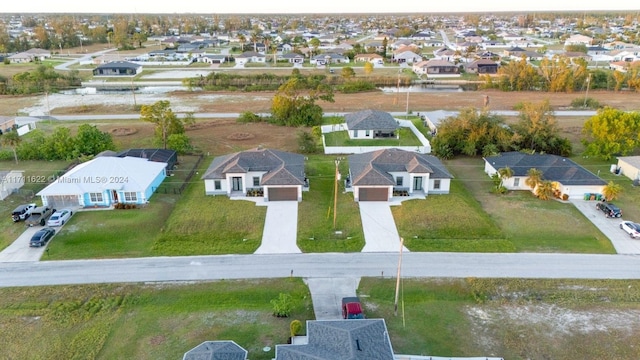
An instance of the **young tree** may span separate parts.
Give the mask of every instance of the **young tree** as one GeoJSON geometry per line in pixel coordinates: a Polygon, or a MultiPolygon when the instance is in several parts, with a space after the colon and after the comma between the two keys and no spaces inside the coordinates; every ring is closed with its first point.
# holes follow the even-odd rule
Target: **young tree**
{"type": "Polygon", "coordinates": [[[182,133],[175,133],[168,136],[167,142],[167,148],[174,150],[179,154],[184,154],[193,149],[189,138],[186,134],[182,133]]]}
{"type": "Polygon", "coordinates": [[[540,182],[535,190],[535,194],[539,199],[544,200],[548,200],[552,198],[553,197],[554,189],[553,183],[550,181],[545,180],[545,181],[540,182]]]}
{"type": "Polygon", "coordinates": [[[17,146],[18,147],[22,140],[18,134],[17,131],[13,131],[5,133],[4,134],[0,136],[0,141],[2,145],[3,146],[10,147],[12,150],[14,155],[14,159],[17,164],[18,162],[18,158],[16,150],[17,146]]]}
{"type": "Polygon", "coordinates": [[[597,114],[586,121],[583,128],[584,137],[582,141],[585,146],[585,154],[599,157],[605,160],[610,160],[613,156],[618,155],[626,156],[632,153],[640,144],[638,133],[640,133],[640,112],[627,112],[607,107],[599,110],[597,114]]]}
{"type": "Polygon", "coordinates": [[[313,49],[313,53],[311,54],[317,54],[317,49],[319,48],[320,44],[321,43],[319,39],[315,37],[313,37],[313,38],[309,40],[309,44],[313,49]]]}
{"type": "Polygon", "coordinates": [[[603,195],[606,201],[611,201],[617,199],[622,192],[623,190],[621,186],[613,181],[609,181],[607,185],[602,188],[603,195]]]}
{"type": "Polygon", "coordinates": [[[570,142],[559,135],[559,131],[553,111],[548,100],[538,103],[531,103],[525,102],[520,110],[519,119],[518,123],[514,126],[514,130],[518,134],[517,143],[519,148],[524,149],[530,149],[535,151],[555,154],[565,156],[570,155],[571,151],[570,142]],[[569,143],[567,149],[565,143],[569,143]]]}
{"type": "Polygon", "coordinates": [[[542,171],[535,168],[532,168],[527,171],[527,177],[525,180],[525,185],[529,186],[532,190],[536,190],[534,189],[541,183],[543,179],[543,175],[542,171]]]}
{"type": "Polygon", "coordinates": [[[355,76],[355,72],[354,69],[348,66],[344,67],[343,67],[341,71],[341,75],[344,79],[348,80],[355,76]]]}
{"type": "Polygon", "coordinates": [[[371,74],[373,72],[374,68],[373,64],[372,63],[367,61],[364,65],[364,73],[367,75],[371,74]]]}
{"type": "Polygon", "coordinates": [[[99,130],[95,125],[84,124],[79,127],[76,135],[74,139],[74,143],[73,156],[77,158],[83,156],[96,155],[105,150],[115,150],[113,139],[110,133],[99,130]]]}
{"type": "Polygon", "coordinates": [[[170,102],[166,100],[162,100],[150,105],[142,105],[141,110],[141,120],[154,123],[156,127],[155,131],[157,140],[161,143],[164,149],[167,149],[168,137],[173,134],[181,134],[185,132],[183,120],[179,119],[170,107],[170,102]]]}
{"type": "Polygon", "coordinates": [[[310,126],[317,125],[321,122],[323,113],[322,108],[315,103],[318,100],[333,102],[333,92],[330,86],[322,84],[318,84],[315,88],[309,89],[309,84],[302,78],[291,77],[287,82],[280,86],[273,98],[271,110],[273,120],[276,124],[288,126],[310,126]]]}

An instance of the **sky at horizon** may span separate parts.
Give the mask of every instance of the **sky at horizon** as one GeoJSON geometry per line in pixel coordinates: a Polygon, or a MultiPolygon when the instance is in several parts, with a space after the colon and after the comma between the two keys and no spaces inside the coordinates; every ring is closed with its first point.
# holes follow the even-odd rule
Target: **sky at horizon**
{"type": "Polygon", "coordinates": [[[0,13],[169,13],[199,13],[208,14],[251,13],[256,14],[263,13],[274,14],[297,13],[425,13],[452,12],[488,12],[537,11],[541,12],[566,11],[622,11],[627,10],[637,13],[640,9],[640,4],[627,0],[610,3],[605,1],[587,0],[545,0],[523,1],[489,0],[483,1],[471,0],[443,1],[409,0],[397,3],[392,1],[360,0],[345,1],[341,0],[301,0],[297,1],[281,0],[207,1],[177,1],[161,0],[157,1],[139,0],[123,0],[89,1],[66,0],[54,1],[49,0],[5,1],[0,9],[0,13]]]}

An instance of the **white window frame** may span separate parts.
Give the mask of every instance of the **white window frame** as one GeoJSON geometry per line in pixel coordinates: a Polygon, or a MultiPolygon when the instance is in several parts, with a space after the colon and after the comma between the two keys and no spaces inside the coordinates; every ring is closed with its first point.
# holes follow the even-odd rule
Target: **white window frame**
{"type": "Polygon", "coordinates": [[[137,202],[138,200],[137,192],[124,192],[123,195],[126,203],[127,202],[137,202]]]}
{"type": "Polygon", "coordinates": [[[441,180],[439,179],[434,179],[434,189],[440,189],[441,187],[441,180]]]}
{"type": "Polygon", "coordinates": [[[222,185],[221,180],[214,180],[214,189],[216,190],[220,190],[222,189],[222,185]]]}
{"type": "Polygon", "coordinates": [[[101,202],[105,202],[104,201],[103,193],[97,193],[93,192],[95,193],[89,193],[91,203],[101,202]]]}

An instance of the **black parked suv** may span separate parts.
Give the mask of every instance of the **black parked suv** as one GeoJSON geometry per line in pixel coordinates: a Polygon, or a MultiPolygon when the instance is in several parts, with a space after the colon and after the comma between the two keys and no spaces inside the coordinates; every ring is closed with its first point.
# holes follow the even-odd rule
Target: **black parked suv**
{"type": "Polygon", "coordinates": [[[619,208],[615,205],[611,203],[601,202],[596,203],[596,208],[604,213],[606,217],[614,217],[619,218],[622,216],[622,212],[620,208],[619,208]]]}

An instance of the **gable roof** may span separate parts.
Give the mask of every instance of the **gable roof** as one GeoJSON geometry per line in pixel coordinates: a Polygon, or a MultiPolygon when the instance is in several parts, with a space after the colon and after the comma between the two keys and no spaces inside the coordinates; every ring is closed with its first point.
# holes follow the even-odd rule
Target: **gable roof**
{"type": "Polygon", "coordinates": [[[98,157],[76,166],[39,192],[37,196],[60,195],[75,195],[96,192],[102,192],[107,189],[134,192],[145,191],[152,182],[166,167],[167,163],[149,161],[145,159],[133,157],[98,157]],[[114,177],[122,177],[128,180],[121,182],[111,182],[107,180],[114,177]],[[98,181],[98,179],[105,179],[108,181],[98,181]]]}
{"type": "Polygon", "coordinates": [[[365,110],[357,112],[346,114],[345,119],[348,130],[394,130],[398,128],[398,124],[391,114],[382,111],[374,110],[365,110]]]}
{"type": "Polygon", "coordinates": [[[245,151],[216,157],[202,176],[201,179],[205,180],[210,179],[226,179],[226,174],[235,173],[262,172],[267,172],[262,176],[261,185],[303,185],[305,177],[304,168],[304,156],[292,153],[269,149],[253,149],[245,151]]]}
{"type": "Polygon", "coordinates": [[[634,167],[638,169],[640,169],[640,156],[621,156],[616,158],[620,161],[621,161],[625,162],[634,167]]]}
{"type": "Polygon", "coordinates": [[[496,170],[507,167],[512,169],[514,176],[522,177],[526,177],[529,169],[534,168],[542,171],[543,179],[556,182],[560,182],[564,185],[606,185],[606,182],[576,163],[569,159],[560,156],[548,154],[527,154],[519,152],[506,152],[495,156],[484,158],[496,170]]]}
{"type": "Polygon", "coordinates": [[[183,360],[246,360],[248,352],[233,341],[205,341],[184,354],[183,360]]]}
{"type": "Polygon", "coordinates": [[[111,62],[99,65],[96,69],[124,69],[122,68],[131,69],[137,69],[142,67],[142,65],[141,65],[127,61],[113,61],[111,62]]]}
{"type": "Polygon", "coordinates": [[[440,160],[434,156],[393,148],[365,153],[351,155],[348,157],[352,183],[354,186],[373,185],[395,185],[395,181],[391,173],[406,172],[416,174],[430,174],[430,178],[435,179],[444,179],[453,177],[444,166],[440,160]]]}
{"type": "Polygon", "coordinates": [[[307,331],[308,343],[301,345],[276,345],[276,360],[394,360],[394,355],[384,319],[359,319],[355,320],[307,320],[307,331]]]}

